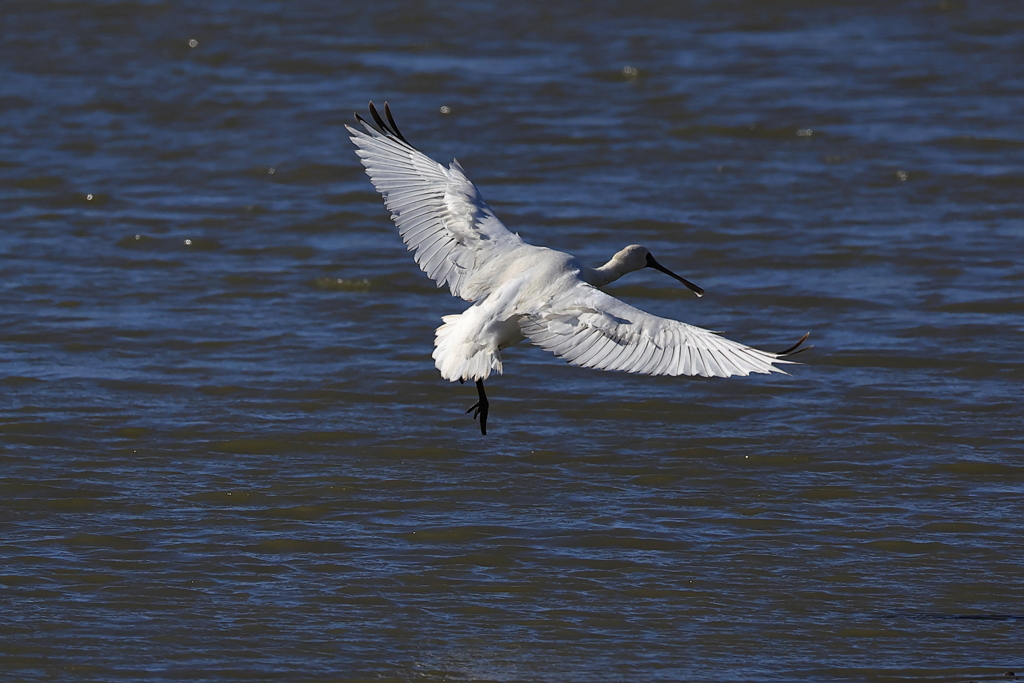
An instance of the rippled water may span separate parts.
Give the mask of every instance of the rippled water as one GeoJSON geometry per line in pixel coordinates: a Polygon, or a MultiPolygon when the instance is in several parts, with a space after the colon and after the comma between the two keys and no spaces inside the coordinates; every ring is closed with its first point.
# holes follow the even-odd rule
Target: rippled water
{"type": "Polygon", "coordinates": [[[4,0],[0,20],[0,669],[12,680],[495,680],[499,681],[804,680],[992,680],[1024,665],[1022,366],[1024,256],[1024,11],[1017,2],[779,3],[48,2],[4,0]],[[595,264],[635,241],[709,293],[700,301],[659,273],[637,273],[609,289],[631,303],[769,349],[786,347],[808,329],[816,346],[791,375],[724,380],[640,377],[572,368],[530,346],[508,351],[505,375],[488,382],[492,408],[487,438],[464,413],[476,391],[441,381],[430,360],[434,327],[464,307],[415,269],[359,165],[342,126],[370,100],[389,100],[407,138],[443,162],[457,155],[504,222],[532,242],[572,252],[595,264]]]}

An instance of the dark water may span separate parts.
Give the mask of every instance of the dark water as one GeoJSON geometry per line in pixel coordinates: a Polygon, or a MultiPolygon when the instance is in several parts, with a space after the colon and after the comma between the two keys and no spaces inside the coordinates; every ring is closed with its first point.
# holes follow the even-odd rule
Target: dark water
{"type": "Polygon", "coordinates": [[[0,662],[3,680],[916,681],[998,680],[1024,666],[1024,452],[1021,397],[1024,374],[1024,7],[1018,2],[431,3],[397,2],[58,2],[4,0],[0,6],[0,662]],[[486,439],[464,413],[475,391],[441,381],[430,360],[434,327],[464,307],[415,269],[360,168],[342,125],[370,99],[390,101],[407,138],[443,162],[457,155],[504,221],[530,241],[576,253],[595,265],[634,241],[709,292],[701,301],[659,273],[638,273],[610,289],[633,304],[773,350],[811,330],[815,347],[791,375],[725,380],[650,378],[577,369],[528,346],[506,353],[506,376],[490,380],[491,424],[486,439]]]}

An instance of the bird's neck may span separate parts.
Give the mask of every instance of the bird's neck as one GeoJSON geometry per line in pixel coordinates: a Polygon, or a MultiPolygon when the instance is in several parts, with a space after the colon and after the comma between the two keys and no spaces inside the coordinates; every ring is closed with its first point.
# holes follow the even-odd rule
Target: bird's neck
{"type": "Polygon", "coordinates": [[[613,259],[604,265],[597,268],[585,268],[583,274],[585,281],[595,287],[600,288],[617,280],[622,277],[625,273],[622,269],[620,264],[613,259]]]}

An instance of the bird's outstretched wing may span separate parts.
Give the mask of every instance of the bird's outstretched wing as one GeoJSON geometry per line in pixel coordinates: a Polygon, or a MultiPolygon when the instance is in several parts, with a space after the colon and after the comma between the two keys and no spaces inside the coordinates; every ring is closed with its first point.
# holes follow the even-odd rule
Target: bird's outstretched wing
{"type": "Polygon", "coordinates": [[[381,117],[371,101],[369,110],[377,126],[373,127],[356,114],[356,118],[366,131],[346,126],[372,184],[380,192],[405,243],[422,270],[440,286],[448,285],[452,294],[470,302],[487,295],[486,288],[468,286],[471,274],[495,249],[506,249],[523,243],[518,235],[509,231],[494,215],[456,160],[447,169],[414,148],[398,130],[386,102],[384,108],[387,123],[381,117]]]}
{"type": "Polygon", "coordinates": [[[752,373],[785,373],[774,364],[792,363],[782,358],[795,353],[807,336],[791,348],[779,353],[766,352],[734,342],[708,330],[646,313],[619,300],[581,281],[539,311],[524,315],[520,323],[523,334],[535,344],[574,364],[584,367],[653,375],[746,376],[752,373]]]}

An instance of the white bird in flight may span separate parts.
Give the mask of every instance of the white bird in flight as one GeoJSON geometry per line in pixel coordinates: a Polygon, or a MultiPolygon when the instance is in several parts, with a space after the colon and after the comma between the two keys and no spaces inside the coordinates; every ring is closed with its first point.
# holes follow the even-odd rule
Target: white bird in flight
{"type": "Polygon", "coordinates": [[[482,384],[492,371],[502,372],[501,351],[526,339],[571,363],[584,367],[653,375],[746,376],[751,373],[785,373],[774,365],[793,362],[782,359],[799,352],[809,333],[790,348],[777,353],[763,351],[726,339],[711,331],[643,312],[600,290],[628,273],[650,266],[678,280],[700,298],[703,290],[659,264],[645,246],[626,246],[601,267],[590,268],[570,254],[528,244],[519,235],[508,230],[494,214],[456,159],[447,169],[412,146],[397,128],[387,102],[384,106],[386,123],[371,102],[368,107],[377,128],[355,115],[365,131],[346,126],[372,184],[381,195],[402,238],[422,270],[441,287],[447,285],[453,295],[474,303],[463,314],[443,316],[443,325],[437,329],[433,357],[442,377],[450,381],[475,381],[479,400],[470,409],[485,435],[489,404],[482,384]]]}

